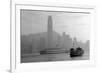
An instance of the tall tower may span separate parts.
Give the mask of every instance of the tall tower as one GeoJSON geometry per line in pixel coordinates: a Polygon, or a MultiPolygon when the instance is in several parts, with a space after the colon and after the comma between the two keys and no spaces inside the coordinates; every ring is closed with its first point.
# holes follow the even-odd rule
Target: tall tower
{"type": "Polygon", "coordinates": [[[48,21],[47,30],[48,28],[47,32],[48,44],[48,48],[52,48],[53,46],[53,25],[52,20],[52,16],[48,16],[48,21]]]}

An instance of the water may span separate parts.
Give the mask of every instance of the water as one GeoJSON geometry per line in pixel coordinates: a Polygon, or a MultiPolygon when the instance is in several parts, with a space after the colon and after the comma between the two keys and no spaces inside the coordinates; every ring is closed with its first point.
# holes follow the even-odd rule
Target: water
{"type": "Polygon", "coordinates": [[[22,58],[21,61],[22,63],[35,62],[42,62],[55,61],[68,61],[71,60],[69,61],[76,60],[88,60],[89,59],[89,55],[90,54],[86,53],[82,56],[81,57],[77,57],[71,58],[69,54],[67,53],[60,53],[58,54],[49,54],[41,55],[30,57],[22,58]]]}

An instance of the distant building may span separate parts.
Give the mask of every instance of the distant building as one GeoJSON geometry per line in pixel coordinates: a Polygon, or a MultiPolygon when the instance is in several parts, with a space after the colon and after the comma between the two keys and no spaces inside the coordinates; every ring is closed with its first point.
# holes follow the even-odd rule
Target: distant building
{"type": "Polygon", "coordinates": [[[39,47],[39,39],[32,39],[32,54],[36,55],[39,54],[39,50],[38,45],[39,47]]]}
{"type": "Polygon", "coordinates": [[[46,48],[45,39],[44,37],[40,37],[39,46],[39,51],[44,50],[46,48]]]}
{"type": "Polygon", "coordinates": [[[64,48],[68,50],[72,47],[72,37],[71,39],[69,35],[66,35],[66,33],[64,31],[62,36],[63,40],[63,43],[62,41],[63,45],[63,49],[64,48]]]}
{"type": "Polygon", "coordinates": [[[48,21],[47,28],[48,30],[47,31],[48,43],[48,48],[52,48],[53,46],[53,28],[52,17],[50,16],[48,16],[48,21]]]}

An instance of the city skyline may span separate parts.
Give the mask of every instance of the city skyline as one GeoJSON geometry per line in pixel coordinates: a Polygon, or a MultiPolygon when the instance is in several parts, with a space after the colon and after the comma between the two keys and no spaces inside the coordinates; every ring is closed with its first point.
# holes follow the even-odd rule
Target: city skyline
{"type": "Polygon", "coordinates": [[[73,38],[75,37],[80,41],[86,42],[84,41],[89,40],[90,33],[89,28],[90,28],[89,24],[90,25],[89,21],[90,23],[90,16],[89,14],[85,14],[77,13],[79,14],[73,13],[62,13],[50,12],[36,11],[32,10],[34,11],[30,10],[32,11],[28,10],[30,11],[26,10],[21,10],[21,19],[22,17],[21,26],[21,35],[35,34],[36,33],[47,32],[47,24],[48,16],[52,16],[53,24],[53,30],[60,34],[61,36],[63,32],[64,32],[69,35],[73,38]]]}
{"type": "MultiPolygon", "coordinates": [[[[68,25],[63,25],[64,23],[63,24],[64,20],[62,23],[62,26],[60,21],[61,20],[57,20],[59,24],[55,23],[56,19],[55,21],[54,16],[50,15],[48,15],[47,18],[46,25],[44,26],[43,27],[41,23],[36,25],[31,24],[31,34],[29,30],[30,25],[30,22],[29,25],[27,23],[26,25],[28,25],[28,27],[25,26],[25,25],[23,26],[23,21],[22,19],[26,19],[22,17],[21,18],[21,27],[22,25],[21,31],[21,59],[22,57],[21,62],[28,62],[33,61],[31,62],[44,61],[49,61],[64,60],[66,59],[66,60],[70,60],[71,58],[71,54],[75,55],[80,56],[82,56],[82,54],[86,55],[86,58],[85,56],[81,59],[89,59],[89,42],[90,42],[89,40],[85,40],[84,44],[83,41],[78,41],[78,38],[74,36],[74,39],[69,33],[68,35],[68,30],[65,29],[68,29],[68,25]],[[71,49],[73,49],[77,50],[72,53],[71,53],[71,49]],[[22,35],[24,34],[22,33],[26,31],[29,31],[26,34],[24,33],[26,35],[22,35]],[[29,59],[25,60],[25,58],[28,58],[26,57],[30,57],[29,59]],[[24,31],[23,32],[22,29],[23,31],[22,27],[23,29],[24,27],[24,31]],[[60,58],[64,57],[63,58],[63,59],[60,58]],[[67,54],[69,54],[70,52],[70,55],[67,54]],[[33,26],[35,27],[32,27],[33,26]],[[53,55],[50,55],[51,54],[53,55]],[[61,56],[63,57],[60,57],[61,56]],[[67,59],[66,58],[67,57],[67,59]]],[[[80,29],[80,31],[77,32],[81,32],[83,36],[83,34],[81,30],[82,30],[83,29],[80,29]]],[[[74,31],[75,35],[76,34],[75,32],[77,31],[74,31]]],[[[33,20],[32,22],[34,23],[33,20]]],[[[30,21],[30,19],[28,20],[30,21]]],[[[80,22],[79,20],[78,22],[80,22]]],[[[84,36],[85,38],[85,35],[84,36]]]]}

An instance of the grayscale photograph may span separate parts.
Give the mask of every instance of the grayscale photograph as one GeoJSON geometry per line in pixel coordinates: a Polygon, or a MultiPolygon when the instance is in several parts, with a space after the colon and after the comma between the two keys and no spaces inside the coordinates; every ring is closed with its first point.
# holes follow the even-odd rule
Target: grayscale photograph
{"type": "Polygon", "coordinates": [[[91,14],[87,12],[82,12],[58,11],[53,11],[39,10],[35,10],[21,9],[20,12],[20,43],[21,63],[25,63],[40,62],[44,62],[67,61],[74,61],[85,60],[89,60],[90,58],[90,32],[91,18],[91,14]]]}

